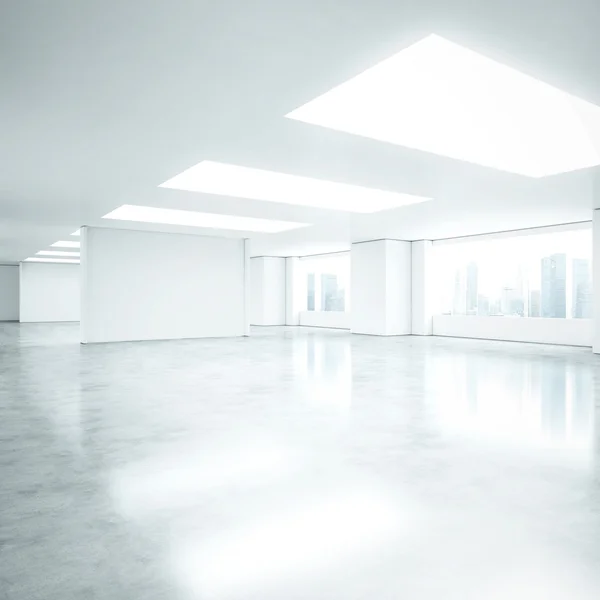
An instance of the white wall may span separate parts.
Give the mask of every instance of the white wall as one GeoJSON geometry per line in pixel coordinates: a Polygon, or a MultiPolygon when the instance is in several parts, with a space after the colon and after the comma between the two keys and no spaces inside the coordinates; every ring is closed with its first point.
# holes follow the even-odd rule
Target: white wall
{"type": "Polygon", "coordinates": [[[250,271],[249,281],[250,281],[249,297],[250,309],[249,307],[250,321],[251,325],[257,324],[260,321],[262,325],[263,315],[264,275],[264,268],[262,259],[251,258],[249,261],[250,271]]]}
{"type": "Polygon", "coordinates": [[[299,324],[302,326],[321,327],[341,329],[350,329],[351,320],[350,313],[338,311],[302,311],[299,315],[299,324]]]}
{"type": "MultiPolygon", "coordinates": [[[[593,352],[600,355],[600,210],[597,209],[593,211],[593,222],[592,231],[593,238],[592,261],[592,267],[593,271],[592,278],[593,284],[593,309],[594,321],[593,328],[594,332],[593,337],[593,352]]],[[[597,192],[600,198],[600,187],[597,192]]]]}
{"type": "Polygon", "coordinates": [[[20,322],[68,322],[80,320],[80,266],[76,264],[46,263],[32,263],[23,262],[20,266],[20,322]]]}
{"type": "Polygon", "coordinates": [[[296,326],[300,324],[300,313],[306,311],[307,297],[306,275],[301,266],[299,257],[288,257],[285,259],[286,277],[286,319],[285,324],[289,326],[296,326]]]}
{"type": "Polygon", "coordinates": [[[266,326],[285,325],[286,321],[286,259],[279,257],[258,257],[250,259],[250,321],[252,325],[266,326]]]}
{"type": "Polygon", "coordinates": [[[465,316],[433,315],[433,335],[509,341],[572,345],[579,346],[592,346],[593,334],[593,321],[589,319],[560,319],[505,317],[465,316]]]}
{"type": "Polygon", "coordinates": [[[0,265],[0,321],[19,321],[19,266],[0,265]]]}
{"type": "Polygon", "coordinates": [[[100,342],[241,336],[248,334],[249,301],[247,244],[245,240],[100,228],[83,228],[81,237],[82,249],[82,343],[100,342]]]}
{"type": "Polygon", "coordinates": [[[351,256],[351,328],[353,333],[376,335],[406,335],[411,333],[411,243],[397,240],[377,240],[352,245],[351,256]]]}
{"type": "Polygon", "coordinates": [[[432,335],[432,320],[434,311],[433,302],[434,287],[433,282],[433,249],[432,242],[427,240],[411,242],[412,267],[411,271],[412,277],[412,325],[411,330],[413,335],[432,335]]]}

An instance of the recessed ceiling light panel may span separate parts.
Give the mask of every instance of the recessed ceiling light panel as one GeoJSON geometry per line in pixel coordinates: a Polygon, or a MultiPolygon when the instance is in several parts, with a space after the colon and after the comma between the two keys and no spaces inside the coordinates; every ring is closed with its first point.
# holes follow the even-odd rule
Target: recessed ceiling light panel
{"type": "Polygon", "coordinates": [[[77,259],[50,258],[31,257],[24,260],[24,262],[29,262],[52,263],[61,263],[78,264],[81,262],[77,259]]]}
{"type": "Polygon", "coordinates": [[[78,229],[77,230],[70,234],[73,236],[79,236],[81,231],[82,230],[78,229]]]}
{"type": "Polygon", "coordinates": [[[35,254],[38,255],[43,256],[76,257],[80,257],[80,252],[62,251],[40,251],[35,254]]]}
{"type": "Polygon", "coordinates": [[[431,35],[290,113],[288,118],[526,176],[540,177],[598,165],[600,161],[600,108],[522,73],[438,36],[431,35]]]}
{"type": "Polygon", "coordinates": [[[53,247],[64,248],[79,248],[80,246],[80,242],[78,241],[58,241],[50,245],[53,247]]]}
{"type": "Polygon", "coordinates": [[[359,213],[371,213],[425,201],[429,198],[293,175],[209,161],[203,161],[162,184],[160,187],[265,201],[359,213]]]}
{"type": "Polygon", "coordinates": [[[198,227],[214,229],[246,231],[266,233],[276,233],[308,226],[304,223],[279,221],[231,215],[208,213],[132,205],[123,205],[102,218],[130,221],[198,227]]]}

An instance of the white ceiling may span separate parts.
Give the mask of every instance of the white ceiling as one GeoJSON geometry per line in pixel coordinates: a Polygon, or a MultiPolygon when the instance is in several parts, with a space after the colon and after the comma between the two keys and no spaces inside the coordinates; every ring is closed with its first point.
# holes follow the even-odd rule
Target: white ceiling
{"type": "MultiPolygon", "coordinates": [[[[437,238],[591,219],[594,169],[535,180],[285,119],[287,113],[430,33],[436,33],[599,105],[598,58],[600,54],[600,3],[596,0],[410,0],[223,0],[215,1],[159,0],[52,1],[7,0],[0,7],[0,263],[22,260],[84,225],[151,228],[101,220],[101,216],[127,203],[314,223],[313,227],[280,234],[251,237],[254,255],[295,255],[347,248],[351,241],[388,237],[403,239],[437,238]],[[202,160],[212,160],[432,197],[433,201],[375,214],[362,215],[158,188],[159,184],[202,160]]],[[[165,226],[162,230],[207,234],[206,230],[165,226]]]]}

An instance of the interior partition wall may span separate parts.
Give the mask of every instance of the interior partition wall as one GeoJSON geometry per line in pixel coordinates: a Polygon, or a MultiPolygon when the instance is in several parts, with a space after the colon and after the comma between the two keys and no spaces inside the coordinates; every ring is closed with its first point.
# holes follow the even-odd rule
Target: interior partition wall
{"type": "Polygon", "coordinates": [[[76,264],[24,262],[20,266],[20,302],[19,319],[21,323],[34,322],[76,322],[80,320],[80,265],[76,264]]]}
{"type": "Polygon", "coordinates": [[[0,265],[0,321],[19,321],[19,266],[15,265],[0,265]]]}
{"type": "Polygon", "coordinates": [[[249,260],[246,240],[141,231],[84,227],[81,232],[81,256],[82,278],[81,303],[82,310],[81,339],[83,343],[216,337],[244,336],[249,334],[249,260]]]}

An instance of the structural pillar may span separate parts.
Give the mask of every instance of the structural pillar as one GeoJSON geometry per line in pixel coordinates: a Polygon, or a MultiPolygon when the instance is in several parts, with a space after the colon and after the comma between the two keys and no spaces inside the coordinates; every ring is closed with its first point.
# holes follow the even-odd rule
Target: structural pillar
{"type": "Polygon", "coordinates": [[[412,331],[411,299],[411,242],[385,239],[352,244],[351,257],[351,333],[385,336],[398,335],[410,335],[412,331]]]}
{"type": "Polygon", "coordinates": [[[420,240],[411,243],[412,257],[412,335],[433,335],[434,295],[433,288],[433,271],[432,256],[433,248],[431,240],[420,240]]]}
{"type": "Polygon", "coordinates": [[[600,209],[596,208],[593,212],[593,236],[592,251],[593,285],[593,352],[600,355],[600,209]]]}
{"type": "Polygon", "coordinates": [[[250,321],[251,325],[265,326],[286,325],[286,259],[282,257],[257,257],[250,259],[250,321]]]}
{"type": "Polygon", "coordinates": [[[288,326],[298,326],[300,323],[300,313],[306,310],[307,300],[307,291],[306,278],[302,269],[299,257],[289,257],[285,259],[286,281],[286,317],[285,324],[288,326]]]}

